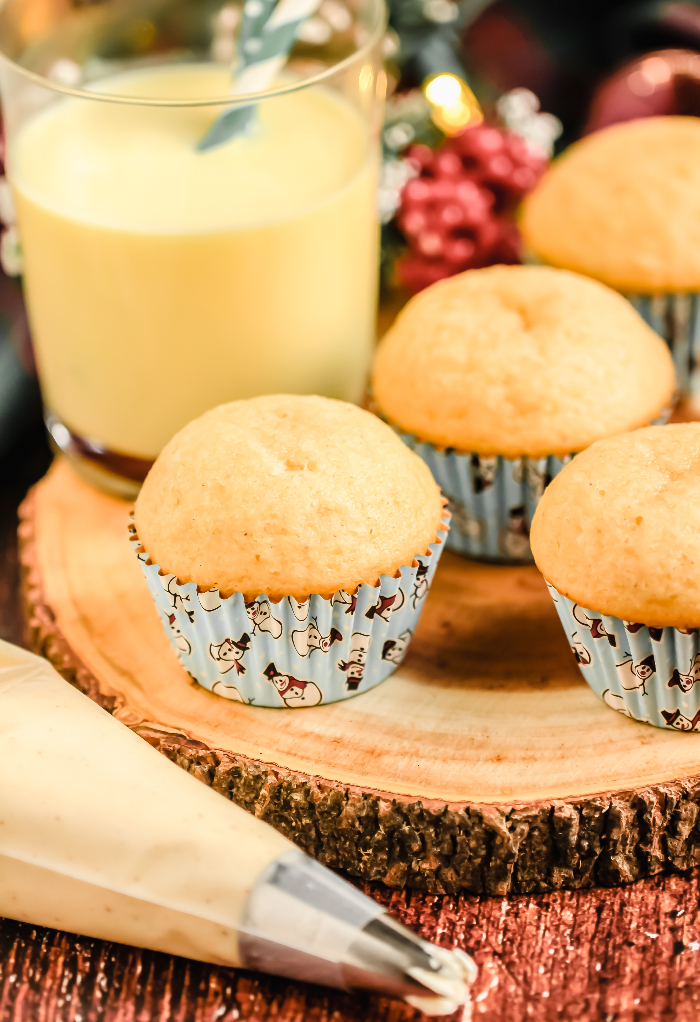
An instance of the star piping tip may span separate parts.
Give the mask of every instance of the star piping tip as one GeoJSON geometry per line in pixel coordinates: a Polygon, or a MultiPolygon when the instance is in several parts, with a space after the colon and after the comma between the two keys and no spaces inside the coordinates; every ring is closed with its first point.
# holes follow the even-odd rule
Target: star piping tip
{"type": "Polygon", "coordinates": [[[470,988],[477,976],[477,968],[470,956],[458,949],[451,951],[442,948],[432,947],[430,953],[437,966],[435,971],[418,967],[408,969],[407,974],[415,981],[426,988],[426,997],[412,994],[405,997],[406,1002],[430,1016],[441,1016],[451,1014],[464,1005],[469,1018],[470,988]],[[435,996],[429,996],[428,990],[435,996]]]}

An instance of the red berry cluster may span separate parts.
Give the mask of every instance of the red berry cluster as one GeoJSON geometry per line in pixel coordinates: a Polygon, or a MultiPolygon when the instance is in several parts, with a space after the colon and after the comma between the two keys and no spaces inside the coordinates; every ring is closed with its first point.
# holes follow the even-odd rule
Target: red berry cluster
{"type": "Polygon", "coordinates": [[[514,222],[515,209],[525,194],[534,187],[546,168],[546,157],[535,152],[521,136],[492,126],[478,125],[446,140],[436,152],[423,145],[414,145],[405,154],[420,173],[403,188],[397,222],[409,245],[409,252],[400,258],[396,268],[400,282],[413,292],[463,270],[495,264],[520,262],[520,234],[514,222]]]}

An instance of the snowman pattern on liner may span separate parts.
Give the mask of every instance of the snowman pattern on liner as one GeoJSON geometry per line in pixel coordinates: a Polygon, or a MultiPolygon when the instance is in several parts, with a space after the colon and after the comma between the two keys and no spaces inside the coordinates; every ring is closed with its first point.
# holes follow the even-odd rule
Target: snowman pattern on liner
{"type": "Polygon", "coordinates": [[[264,633],[269,633],[273,638],[278,639],[281,637],[283,629],[282,622],[273,616],[271,611],[269,602],[266,600],[257,599],[246,603],[246,612],[251,623],[254,635],[264,633]]]}
{"type": "Polygon", "coordinates": [[[446,546],[468,556],[512,563],[532,562],[529,538],[530,524],[539,500],[547,485],[572,459],[573,455],[509,458],[472,452],[462,453],[453,447],[441,448],[394,427],[403,442],[425,461],[448,502],[447,506],[453,519],[446,546]]]}
{"type": "Polygon", "coordinates": [[[361,584],[354,593],[338,591],[329,599],[314,595],[301,602],[290,596],[273,603],[265,594],[245,601],[241,592],[225,598],[214,588],[200,592],[194,583],[179,584],[175,575],[161,575],[157,564],[151,564],[132,529],[132,542],[175,654],[195,682],[234,703],[294,708],[311,707],[360,693],[384,680],[403,660],[428,591],[440,552],[437,544],[431,544],[430,553],[415,558],[413,565],[404,567],[396,578],[382,576],[380,586],[361,584]]]}
{"type": "Polygon", "coordinates": [[[362,681],[372,635],[355,631],[351,638],[351,645],[347,660],[339,660],[337,665],[339,670],[346,674],[346,686],[348,691],[357,691],[362,681]]]}
{"type": "Polygon", "coordinates": [[[397,666],[401,664],[407,652],[408,646],[412,637],[412,632],[408,630],[394,639],[385,640],[382,653],[382,659],[396,664],[397,666]]]}
{"type": "Polygon", "coordinates": [[[168,603],[172,611],[182,610],[186,615],[192,624],[195,615],[194,608],[188,605],[192,602],[191,594],[180,592],[175,575],[168,575],[164,576],[160,576],[162,586],[168,598],[168,603]]]}
{"type": "Polygon", "coordinates": [[[263,673],[268,680],[276,689],[285,705],[289,707],[314,706],[322,703],[322,694],[320,689],[314,681],[302,680],[278,670],[272,661],[263,673]]]}
{"type": "Polygon", "coordinates": [[[291,635],[292,643],[298,655],[302,657],[307,657],[317,650],[323,653],[328,653],[331,647],[335,642],[342,641],[343,635],[337,628],[332,627],[328,635],[324,637],[318,627],[316,620],[312,619],[305,629],[292,630],[291,635]]]}
{"type": "Polygon", "coordinates": [[[700,629],[660,628],[598,615],[561,596],[554,587],[546,583],[564,627],[575,625],[577,629],[569,632],[571,649],[577,663],[592,687],[609,707],[628,717],[680,731],[700,731],[700,688],[693,694],[696,685],[700,685],[700,629]],[[616,687],[611,687],[613,673],[617,680],[616,687]],[[651,693],[654,698],[645,701],[651,693]]]}
{"type": "Polygon", "coordinates": [[[218,644],[210,643],[208,648],[209,656],[218,666],[219,673],[223,674],[235,669],[236,674],[246,674],[246,668],[241,662],[244,654],[250,649],[250,638],[247,633],[243,633],[238,641],[228,637],[218,644]]]}
{"type": "Polygon", "coordinates": [[[171,643],[177,652],[178,658],[182,660],[181,654],[184,653],[188,655],[192,653],[192,648],[190,642],[182,633],[178,625],[176,615],[173,613],[167,615],[168,626],[172,634],[171,643]]]}
{"type": "MultiPolygon", "coordinates": [[[[510,561],[531,561],[530,540],[530,521],[545,487],[572,457],[532,459],[526,457],[509,460],[504,458],[474,454],[462,456],[448,452],[445,464],[452,458],[454,462],[450,478],[446,475],[438,480],[449,495],[449,508],[454,518],[451,544],[463,552],[510,561]],[[459,484],[456,479],[465,476],[459,484]],[[459,463],[461,457],[464,468],[459,463]]],[[[443,464],[435,463],[439,475],[443,464]]]]}

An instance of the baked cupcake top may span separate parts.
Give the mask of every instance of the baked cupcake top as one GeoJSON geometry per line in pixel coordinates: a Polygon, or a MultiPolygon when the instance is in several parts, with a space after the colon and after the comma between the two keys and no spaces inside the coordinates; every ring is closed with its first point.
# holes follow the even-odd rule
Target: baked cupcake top
{"type": "Polygon", "coordinates": [[[410,301],[379,346],[373,374],[374,397],[381,414],[402,429],[436,445],[484,455],[529,456],[563,455],[583,449],[598,439],[647,424],[670,401],[675,385],[675,371],[666,345],[619,294],[594,281],[569,272],[545,267],[498,266],[465,272],[429,287],[410,301]]]}
{"type": "Polygon", "coordinates": [[[586,609],[651,626],[700,627],[700,422],[647,428],[600,441],[574,459],[548,486],[538,505],[531,527],[531,548],[539,570],[556,589],[586,609]]]}
{"type": "Polygon", "coordinates": [[[377,585],[380,574],[394,575],[402,565],[409,565],[435,541],[442,516],[443,499],[427,467],[381,420],[351,404],[315,396],[276,395],[238,401],[217,407],[187,425],[165,446],[148,475],[135,505],[135,523],[141,544],[163,573],[175,574],[180,582],[195,582],[202,591],[216,586],[225,596],[239,590],[251,598],[264,593],[275,599],[289,594],[301,600],[314,593],[327,597],[339,589],[354,591],[361,582],[377,585]]]}
{"type": "Polygon", "coordinates": [[[700,119],[693,117],[651,117],[615,125],[588,136],[571,146],[554,164],[523,205],[522,228],[525,241],[544,261],[592,276],[622,290],[648,292],[700,289],[700,119]]]}

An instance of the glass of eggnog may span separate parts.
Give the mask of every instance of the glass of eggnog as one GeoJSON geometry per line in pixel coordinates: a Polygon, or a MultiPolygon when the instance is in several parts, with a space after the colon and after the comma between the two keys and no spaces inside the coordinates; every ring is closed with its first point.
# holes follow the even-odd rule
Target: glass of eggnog
{"type": "Polygon", "coordinates": [[[264,91],[235,97],[230,90],[244,0],[4,0],[0,5],[0,84],[5,122],[6,166],[22,248],[24,284],[48,426],[55,443],[95,485],[131,499],[162,446],[186,423],[216,404],[265,393],[315,393],[356,402],[362,399],[374,336],[379,232],[375,204],[384,78],[380,60],[385,21],[383,0],[325,0],[301,26],[286,66],[264,91]],[[203,152],[197,145],[224,111],[248,105],[256,108],[246,132],[203,152]]]}

